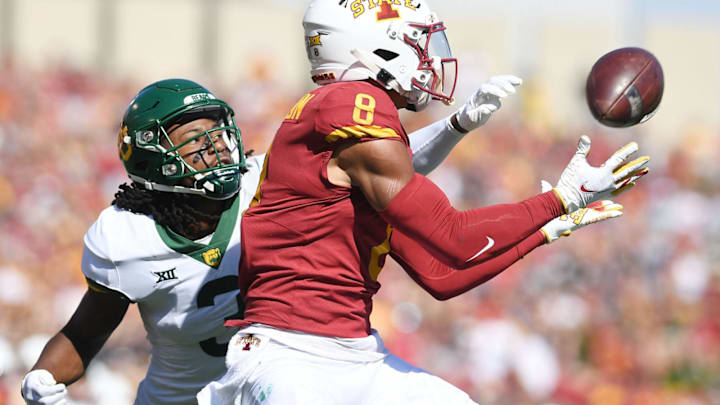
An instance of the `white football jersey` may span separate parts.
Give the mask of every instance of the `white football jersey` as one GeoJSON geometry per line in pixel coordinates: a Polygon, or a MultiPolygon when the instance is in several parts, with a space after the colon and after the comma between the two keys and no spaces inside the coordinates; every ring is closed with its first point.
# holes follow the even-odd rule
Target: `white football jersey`
{"type": "Polygon", "coordinates": [[[146,376],[138,388],[136,404],[196,404],[195,395],[209,382],[220,378],[226,372],[225,357],[228,342],[236,330],[224,327],[224,320],[242,315],[242,301],[239,295],[237,273],[240,256],[240,216],[249,206],[258,186],[264,155],[247,158],[248,172],[242,176],[241,189],[232,206],[223,214],[214,234],[199,241],[192,241],[156,224],[151,217],[121,210],[114,206],[106,208],[84,236],[85,246],[82,263],[82,270],[85,276],[94,282],[124,295],[137,304],[152,348],[152,359],[146,376]]]}

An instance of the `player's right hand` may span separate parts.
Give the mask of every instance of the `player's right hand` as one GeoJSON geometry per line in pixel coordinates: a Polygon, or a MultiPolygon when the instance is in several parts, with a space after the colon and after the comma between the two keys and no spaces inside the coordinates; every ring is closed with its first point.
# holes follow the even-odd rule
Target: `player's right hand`
{"type": "MultiPolygon", "coordinates": [[[[573,232],[585,226],[595,223],[618,217],[622,215],[623,206],[610,200],[601,200],[593,203],[584,208],[581,208],[569,214],[566,214],[554,219],[541,228],[546,239],[546,243],[550,244],[561,237],[568,236],[573,232]]],[[[543,179],[541,183],[542,192],[546,192],[552,190],[552,186],[543,179]]]]}
{"type": "Polygon", "coordinates": [[[65,384],[58,384],[51,373],[46,370],[38,369],[27,373],[23,379],[21,385],[21,393],[27,405],[62,405],[67,403],[67,392],[65,384]]]}
{"type": "Polygon", "coordinates": [[[634,186],[636,181],[650,170],[645,166],[650,159],[647,155],[626,163],[627,159],[639,149],[638,144],[634,142],[629,143],[617,151],[600,167],[591,167],[586,159],[591,147],[590,137],[583,135],[578,142],[577,151],[564,171],[554,189],[563,202],[567,213],[571,213],[596,201],[608,199],[616,196],[634,186]]]}

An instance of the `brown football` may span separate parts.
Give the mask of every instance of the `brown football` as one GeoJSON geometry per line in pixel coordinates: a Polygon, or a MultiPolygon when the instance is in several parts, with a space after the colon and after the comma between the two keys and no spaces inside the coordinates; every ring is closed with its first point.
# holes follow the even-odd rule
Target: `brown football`
{"type": "Polygon", "coordinates": [[[586,87],[586,96],[589,107],[594,117],[603,124],[612,127],[626,127],[634,125],[649,119],[660,103],[663,94],[664,84],[664,78],[662,68],[657,59],[649,52],[640,48],[629,47],[614,50],[601,57],[593,66],[587,80],[586,87]]]}

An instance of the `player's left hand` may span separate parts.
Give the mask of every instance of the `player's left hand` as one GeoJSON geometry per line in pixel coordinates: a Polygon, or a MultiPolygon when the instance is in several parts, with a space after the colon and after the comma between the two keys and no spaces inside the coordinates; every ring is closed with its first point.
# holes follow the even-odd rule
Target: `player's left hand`
{"type": "MultiPolygon", "coordinates": [[[[569,214],[563,215],[554,219],[541,228],[546,238],[548,244],[553,242],[563,236],[568,236],[573,232],[587,225],[598,222],[621,216],[622,212],[623,206],[610,200],[601,200],[593,203],[584,208],[581,208],[569,214]]],[[[552,185],[548,182],[542,179],[541,183],[542,191],[545,192],[552,190],[552,185]]]]}
{"type": "Polygon", "coordinates": [[[628,162],[631,156],[640,149],[636,142],[631,142],[617,151],[603,164],[599,167],[590,166],[587,159],[591,146],[591,139],[584,134],[579,140],[576,152],[565,169],[562,173],[554,190],[562,201],[567,213],[571,213],[596,201],[614,197],[631,188],[635,185],[636,181],[649,172],[647,167],[650,157],[644,156],[628,162]]]}
{"type": "Polygon", "coordinates": [[[501,107],[501,100],[511,94],[516,93],[515,87],[522,85],[522,79],[513,75],[500,75],[492,77],[482,85],[456,113],[454,118],[459,127],[457,128],[460,132],[467,133],[485,124],[493,113],[501,107]]]}

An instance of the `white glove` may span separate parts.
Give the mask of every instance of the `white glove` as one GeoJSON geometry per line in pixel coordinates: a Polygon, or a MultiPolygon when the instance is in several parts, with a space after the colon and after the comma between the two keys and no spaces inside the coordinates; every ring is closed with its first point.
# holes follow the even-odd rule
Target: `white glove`
{"type": "Polygon", "coordinates": [[[483,83],[470,99],[457,111],[457,122],[461,128],[455,128],[463,132],[469,132],[481,126],[486,123],[494,111],[498,110],[501,106],[501,99],[516,92],[515,88],[522,83],[522,79],[512,75],[501,75],[491,77],[487,82],[483,83]]]}
{"type": "Polygon", "coordinates": [[[62,405],[67,403],[67,392],[65,384],[57,384],[52,374],[46,370],[38,369],[27,373],[23,379],[21,385],[21,393],[27,405],[62,405]]]}
{"type": "MultiPolygon", "coordinates": [[[[567,215],[563,215],[554,219],[541,228],[546,238],[548,244],[553,242],[563,236],[569,236],[572,232],[590,224],[621,216],[622,212],[623,206],[610,200],[601,200],[593,203],[584,208],[579,209],[567,215]]],[[[543,179],[541,183],[543,193],[552,190],[552,186],[543,179]]]]}
{"type": "Polygon", "coordinates": [[[578,148],[567,167],[563,172],[555,188],[556,192],[563,202],[567,212],[571,213],[596,201],[607,199],[612,196],[616,196],[634,186],[636,180],[648,173],[649,169],[645,167],[650,158],[646,155],[625,164],[626,159],[638,150],[638,143],[632,142],[615,152],[601,167],[593,167],[588,164],[586,158],[590,150],[591,144],[590,138],[583,134],[578,143],[578,148]]]}

